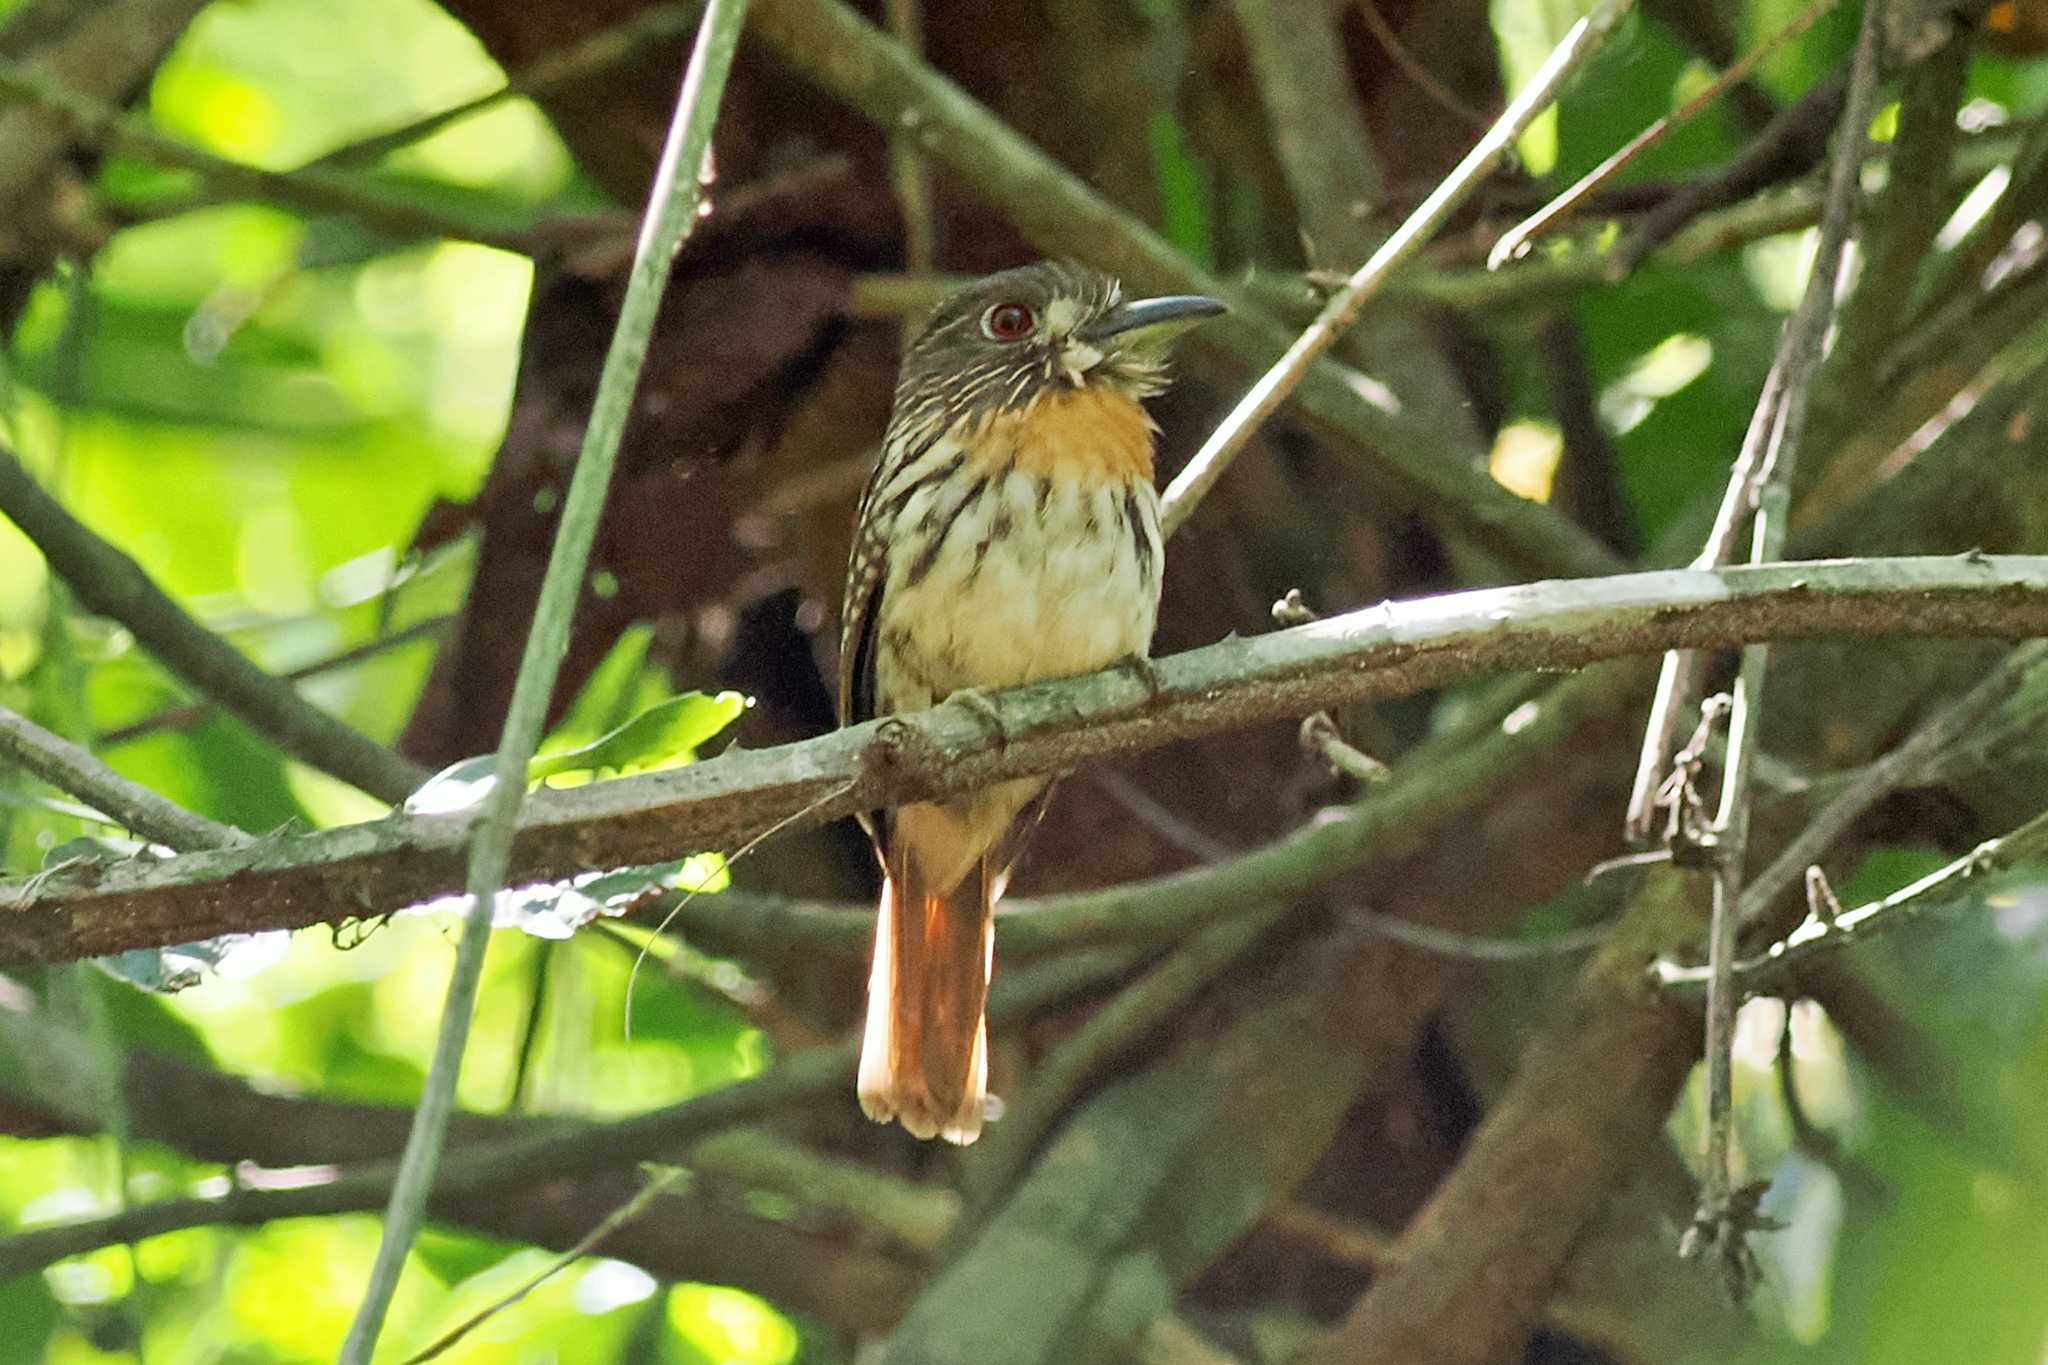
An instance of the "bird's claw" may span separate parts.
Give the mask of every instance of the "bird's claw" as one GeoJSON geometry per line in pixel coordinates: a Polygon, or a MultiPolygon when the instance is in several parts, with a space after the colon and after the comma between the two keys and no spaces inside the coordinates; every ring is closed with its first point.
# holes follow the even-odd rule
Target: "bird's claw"
{"type": "Polygon", "coordinates": [[[1133,652],[1120,658],[1114,666],[1133,672],[1146,688],[1148,705],[1155,705],[1164,700],[1167,690],[1165,682],[1155,662],[1148,656],[1139,652],[1133,652]]]}
{"type": "Polygon", "coordinates": [[[1007,746],[1011,738],[1008,726],[999,707],[987,690],[979,687],[967,687],[953,692],[946,698],[950,702],[957,702],[973,713],[996,738],[1000,746],[1007,746]]]}

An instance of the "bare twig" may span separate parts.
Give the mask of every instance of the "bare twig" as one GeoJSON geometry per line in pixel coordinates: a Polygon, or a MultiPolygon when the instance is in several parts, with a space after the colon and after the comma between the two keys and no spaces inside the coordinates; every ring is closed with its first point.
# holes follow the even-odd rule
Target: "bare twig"
{"type": "Polygon", "coordinates": [[[1803,827],[1791,843],[1744,887],[1738,928],[1747,929],[1760,922],[1780,895],[1799,882],[1864,813],[1890,793],[1915,783],[1988,717],[2048,659],[2048,641],[2036,640],[2016,647],[1964,695],[1930,718],[1902,743],[1866,767],[1803,827]]]}
{"type": "Polygon", "coordinates": [[[564,49],[544,55],[511,76],[502,86],[387,132],[355,141],[327,152],[301,169],[345,169],[365,166],[402,147],[411,145],[454,123],[514,97],[541,99],[568,86],[599,77],[652,47],[684,38],[698,26],[703,8],[701,0],[653,4],[622,23],[600,31],[564,49]]]}
{"type": "Polygon", "coordinates": [[[182,850],[238,846],[248,840],[245,833],[186,809],[114,772],[87,750],[36,725],[10,709],[0,705],[0,758],[9,759],[58,789],[91,803],[109,821],[151,840],[182,850]]]}
{"type": "Polygon", "coordinates": [[[1487,266],[1494,270],[1526,253],[1532,240],[1567,215],[1629,163],[1669,133],[1712,105],[1730,86],[1745,79],[1764,60],[1831,11],[1840,0],[1811,0],[1808,6],[1772,36],[1731,65],[1684,105],[1655,121],[1548,204],[1501,236],[1489,253],[1487,266]]]}
{"type": "Polygon", "coordinates": [[[1487,116],[1465,104],[1459,97],[1417,60],[1379,12],[1377,0],[1356,0],[1350,7],[1399,70],[1431,99],[1473,129],[1484,132],[1491,120],[1487,116]]]}
{"type": "Polygon", "coordinates": [[[406,1360],[403,1365],[421,1365],[445,1353],[486,1321],[525,1298],[532,1291],[598,1247],[610,1235],[645,1212],[648,1207],[685,1177],[686,1171],[676,1168],[652,1175],[634,1197],[611,1212],[584,1237],[514,1289],[481,1308],[406,1360]]]}
{"type": "MultiPolygon", "coordinates": [[[[352,647],[275,675],[287,682],[294,683],[338,671],[414,641],[443,634],[455,618],[449,614],[442,614],[407,625],[352,647]]],[[[205,700],[171,706],[135,722],[102,733],[97,742],[104,747],[118,746],[166,729],[181,729],[198,723],[217,708],[205,700]]]]}
{"type": "MultiPolygon", "coordinates": [[[[1795,449],[1804,424],[1808,389],[1826,333],[1824,313],[1832,312],[1836,266],[1829,261],[1839,262],[1853,216],[1856,181],[1868,119],[1867,108],[1862,126],[1851,122],[1855,110],[1846,108],[1839,126],[1850,131],[1831,176],[1827,211],[1823,216],[1823,245],[1816,255],[1806,294],[1785,328],[1708,537],[1692,564],[1703,569],[1733,562],[1739,534],[1757,507],[1759,491],[1786,434],[1780,420],[1787,393],[1796,393],[1796,427],[1790,431],[1795,449]],[[1814,281],[1826,280],[1827,295],[1816,294],[1814,281]],[[1831,218],[1835,228],[1831,238],[1826,229],[1831,218]]],[[[1655,834],[1656,796],[1667,780],[1675,738],[1697,696],[1706,659],[1697,653],[1675,652],[1667,654],[1652,703],[1624,829],[1631,842],[1641,843],[1655,834]]]]}
{"type": "MultiPolygon", "coordinates": [[[[1385,781],[1390,771],[1385,764],[1346,742],[1333,714],[1326,710],[1313,713],[1302,721],[1298,739],[1305,750],[1320,757],[1337,773],[1347,775],[1364,785],[1385,781]]],[[[1271,614],[1276,623],[1285,626],[1306,624],[1321,619],[1306,604],[1299,589],[1289,589],[1285,596],[1272,605],[1271,614]]]]}
{"type": "MultiPolygon", "coordinates": [[[[1157,691],[1124,669],[997,694],[1002,739],[983,714],[955,705],[847,729],[779,749],[734,752],[685,768],[529,796],[510,872],[523,882],[571,876],[592,867],[660,862],[680,847],[733,847],[802,809],[809,824],[868,808],[965,792],[1004,778],[1059,771],[1180,740],[1371,698],[1400,695],[1487,671],[1552,670],[1671,647],[1708,648],[1755,638],[1890,634],[2022,638],[2048,631],[2048,558],[1970,556],[1686,570],[1484,590],[1367,609],[1286,631],[1226,642],[1156,661],[1157,691]]],[[[60,960],[256,927],[288,927],[377,913],[459,891],[460,816],[396,815],[384,821],[269,841],[264,849],[196,853],[150,865],[95,866],[48,874],[35,885],[0,883],[0,961],[60,960]]]]}
{"type": "MultiPolygon", "coordinates": [[[[1832,919],[1811,914],[1795,931],[1763,953],[1733,964],[1730,977],[1744,989],[1761,989],[1817,955],[1868,940],[1885,931],[1902,927],[1926,912],[1952,906],[1963,882],[2048,856],[2048,810],[2003,836],[1983,843],[1969,853],[1885,897],[1834,914],[1832,919]]],[[[1656,982],[1664,988],[1692,992],[1711,981],[1707,968],[1682,967],[1660,960],[1653,969],[1656,982]]]]}
{"type": "Polygon", "coordinates": [[[725,83],[747,8],[746,0],[710,0],[682,82],[611,346],[607,352],[584,441],[562,508],[560,523],[496,754],[492,785],[466,837],[468,907],[432,1062],[387,1208],[377,1261],[340,1356],[345,1365],[368,1365],[433,1183],[478,989],[497,894],[505,882],[528,763],[540,738],[636,387],[675,255],[695,224],[704,186],[703,170],[725,83]]]}
{"type": "MultiPolygon", "coordinates": [[[[1433,267],[1425,261],[1413,261],[1393,274],[1382,289],[1382,298],[1480,314],[1543,306],[1582,290],[1602,287],[1629,273],[1635,263],[1619,261],[1631,243],[1591,244],[1556,259],[1528,258],[1509,270],[1433,267]]],[[[1710,211],[1688,213],[1644,253],[1646,258],[1679,268],[1758,240],[1815,225],[1819,218],[1825,189],[1801,183],[1710,211]]],[[[956,275],[863,274],[855,279],[848,306],[858,316],[897,317],[923,314],[967,279],[956,275]]],[[[1952,161],[1949,188],[1957,192],[2020,156],[2024,138],[2048,144],[2048,123],[2005,126],[1970,136],[1952,161]]],[[[1326,292],[1315,279],[1261,272],[1245,282],[1242,289],[1275,315],[1305,322],[1312,318],[1326,292]]],[[[2025,220],[2028,210],[2022,205],[2008,210],[2020,215],[2004,234],[2025,220]]]]}
{"type": "Polygon", "coordinates": [[[1397,229],[1328,301],[1321,313],[1241,400],[1169,485],[1164,496],[1162,526],[1168,530],[1184,521],[1255,432],[1299,384],[1312,362],[1327,350],[1398,266],[1415,254],[1457,206],[1470,195],[1568,79],[1600,45],[1609,30],[1630,8],[1633,0],[1604,0],[1588,15],[1576,23],[1491,128],[1397,229]]]}
{"type": "MultiPolygon", "coordinates": [[[[1707,1089],[1707,1145],[1699,1208],[1680,1250],[1687,1255],[1713,1255],[1738,1295],[1752,1279],[1746,1237],[1756,1224],[1754,1198],[1732,1186],[1732,1048],[1737,989],[1730,974],[1734,963],[1751,812],[1751,784],[1770,650],[1767,644],[1746,645],[1736,685],[1718,817],[1706,1033],[1707,1089]]],[[[1751,562],[1767,563],[1780,557],[1787,536],[1792,482],[1803,434],[1812,378],[1817,369],[1837,295],[1855,208],[1864,143],[1875,107],[1883,0],[1868,0],[1857,44],[1814,265],[1798,308],[1781,344],[1782,393],[1767,421],[1773,430],[1758,470],[1751,562]]]]}
{"type": "Polygon", "coordinates": [[[425,780],[426,771],[307,703],[289,685],[263,672],[229,644],[197,622],[155,584],[132,558],[85,527],[44,490],[12,452],[0,445],[0,510],[35,543],[52,568],[90,609],[120,621],[171,670],[196,691],[211,698],[291,754],[388,802],[398,802],[425,780]]]}
{"type": "Polygon", "coordinates": [[[355,177],[323,170],[271,171],[221,158],[158,132],[145,123],[28,64],[0,60],[0,100],[28,101],[61,118],[78,135],[156,164],[199,174],[212,187],[317,213],[337,213],[404,238],[443,236],[495,245],[517,252],[528,249],[518,223],[509,220],[493,223],[449,215],[424,205],[403,200],[355,177]]]}
{"type": "Polygon", "coordinates": [[[1675,187],[1665,198],[1634,219],[1631,232],[1608,253],[1601,270],[1610,283],[1631,274],[1648,255],[1712,210],[1724,210],[1747,199],[1751,210],[1769,202],[1759,192],[1806,175],[1825,154],[1829,135],[1838,121],[1846,87],[1842,77],[1830,77],[1815,84],[1797,102],[1778,112],[1761,132],[1724,163],[1675,187]]]}
{"type": "Polygon", "coordinates": [[[1331,769],[1362,784],[1369,785],[1386,781],[1391,772],[1386,764],[1359,749],[1344,738],[1333,717],[1327,712],[1317,712],[1304,719],[1298,736],[1304,749],[1321,757],[1331,769]]]}

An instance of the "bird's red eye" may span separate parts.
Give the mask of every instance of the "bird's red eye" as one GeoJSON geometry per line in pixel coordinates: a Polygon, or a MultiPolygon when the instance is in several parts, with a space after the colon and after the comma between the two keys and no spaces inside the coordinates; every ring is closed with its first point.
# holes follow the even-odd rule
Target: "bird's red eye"
{"type": "Polygon", "coordinates": [[[994,340],[1006,342],[1019,340],[1031,332],[1036,320],[1032,308],[1020,303],[1003,303],[991,307],[984,315],[982,324],[985,334],[994,340]]]}

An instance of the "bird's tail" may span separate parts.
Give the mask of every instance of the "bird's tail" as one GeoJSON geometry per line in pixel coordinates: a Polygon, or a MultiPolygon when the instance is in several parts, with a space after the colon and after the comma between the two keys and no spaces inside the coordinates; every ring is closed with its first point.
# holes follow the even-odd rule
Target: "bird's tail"
{"type": "Polygon", "coordinates": [[[899,851],[887,858],[869,986],[868,1008],[858,1075],[858,1094],[865,1113],[878,1122],[897,1121],[919,1138],[938,1136],[956,1144],[972,1143],[980,1133],[987,1080],[987,1032],[985,1010],[992,959],[993,903],[1001,882],[984,855],[951,890],[934,895],[922,881],[915,860],[899,851]]]}

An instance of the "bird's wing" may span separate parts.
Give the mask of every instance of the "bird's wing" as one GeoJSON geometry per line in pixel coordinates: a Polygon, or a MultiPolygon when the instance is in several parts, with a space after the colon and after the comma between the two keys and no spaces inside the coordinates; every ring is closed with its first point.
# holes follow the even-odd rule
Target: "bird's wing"
{"type": "Polygon", "coordinates": [[[883,481],[888,462],[882,461],[871,476],[861,500],[848,567],[842,607],[838,689],[839,718],[842,725],[857,724],[875,717],[875,634],[882,588],[886,578],[886,528],[871,514],[877,488],[883,481]]]}

